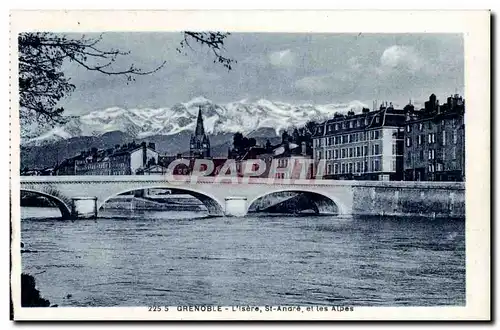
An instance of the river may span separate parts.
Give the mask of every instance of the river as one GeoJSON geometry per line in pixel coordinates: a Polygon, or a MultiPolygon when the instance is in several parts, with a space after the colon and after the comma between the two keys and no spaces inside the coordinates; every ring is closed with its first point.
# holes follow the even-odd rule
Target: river
{"type": "Polygon", "coordinates": [[[22,254],[22,271],[36,276],[37,286],[43,297],[60,306],[127,306],[170,305],[341,305],[364,306],[412,306],[465,305],[465,220],[452,220],[377,217],[344,219],[330,216],[285,216],[254,215],[242,218],[208,217],[203,212],[153,212],[103,211],[98,219],[70,221],[52,218],[59,215],[58,209],[22,207],[21,238],[28,252],[22,254]]]}

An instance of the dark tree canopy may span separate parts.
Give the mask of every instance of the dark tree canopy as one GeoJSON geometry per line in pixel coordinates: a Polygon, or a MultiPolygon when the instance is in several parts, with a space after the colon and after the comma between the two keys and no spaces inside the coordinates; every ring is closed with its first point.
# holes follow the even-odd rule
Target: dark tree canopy
{"type": "MultiPolygon", "coordinates": [[[[127,56],[130,52],[117,49],[103,49],[98,46],[103,37],[94,38],[82,37],[76,40],[63,35],[45,32],[20,33],[18,39],[19,61],[19,82],[20,114],[21,126],[33,124],[51,126],[64,123],[66,119],[63,115],[64,109],[56,105],[65,96],[69,95],[76,87],[64,73],[62,67],[65,61],[74,62],[88,70],[97,72],[107,75],[117,75],[125,77],[127,81],[134,81],[137,75],[149,75],[161,69],[166,62],[159,63],[157,67],[146,70],[137,67],[132,63],[127,69],[117,69],[114,65],[118,58],[127,56]]],[[[215,58],[214,63],[220,63],[229,70],[233,69],[231,65],[235,61],[223,55],[224,42],[229,33],[211,32],[191,32],[187,31],[183,33],[184,38],[177,49],[180,53],[186,46],[190,48],[190,40],[211,49],[215,58]]]]}

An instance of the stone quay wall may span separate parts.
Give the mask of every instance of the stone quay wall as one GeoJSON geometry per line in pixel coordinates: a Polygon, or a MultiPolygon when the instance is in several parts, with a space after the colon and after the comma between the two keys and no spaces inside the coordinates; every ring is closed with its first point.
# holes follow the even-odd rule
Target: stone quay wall
{"type": "Polygon", "coordinates": [[[412,216],[438,218],[465,218],[465,183],[461,182],[412,182],[404,181],[398,182],[391,181],[387,182],[371,182],[353,186],[353,215],[369,215],[378,216],[382,215],[397,216],[412,216]]]}

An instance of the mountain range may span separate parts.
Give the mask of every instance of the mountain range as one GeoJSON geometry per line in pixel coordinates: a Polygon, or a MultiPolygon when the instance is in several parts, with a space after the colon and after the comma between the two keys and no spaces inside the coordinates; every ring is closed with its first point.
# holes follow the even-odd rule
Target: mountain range
{"type": "Polygon", "coordinates": [[[332,117],[335,112],[344,113],[350,110],[360,112],[366,105],[358,100],[347,103],[335,103],[322,105],[306,104],[293,104],[262,99],[256,101],[244,100],[222,104],[215,103],[203,97],[197,97],[185,103],[178,103],[171,107],[155,108],[137,108],[127,109],[115,107],[95,111],[79,116],[69,116],[65,124],[55,127],[33,138],[21,140],[21,167],[36,167],[51,166],[65,158],[73,156],[81,151],[92,147],[105,148],[135,140],[136,142],[147,141],[156,143],[157,150],[163,154],[173,154],[189,150],[189,138],[194,129],[198,108],[202,108],[205,130],[210,137],[213,156],[226,155],[232,140],[232,135],[236,132],[241,132],[246,136],[255,137],[260,144],[268,138],[276,141],[281,132],[292,127],[300,127],[310,120],[321,121],[332,117]]]}

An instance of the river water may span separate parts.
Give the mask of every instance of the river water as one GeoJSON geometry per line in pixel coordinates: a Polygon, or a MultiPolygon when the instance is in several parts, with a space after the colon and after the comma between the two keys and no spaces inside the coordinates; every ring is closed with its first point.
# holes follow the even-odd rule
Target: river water
{"type": "Polygon", "coordinates": [[[329,216],[249,216],[242,218],[206,217],[204,213],[186,212],[153,212],[107,211],[95,220],[64,221],[51,217],[60,215],[58,210],[47,208],[22,208],[21,237],[28,252],[22,254],[23,272],[34,274],[43,297],[60,306],[127,306],[170,305],[295,305],[414,306],[465,305],[465,255],[464,220],[440,220],[401,218],[357,218],[345,219],[329,216]]]}

